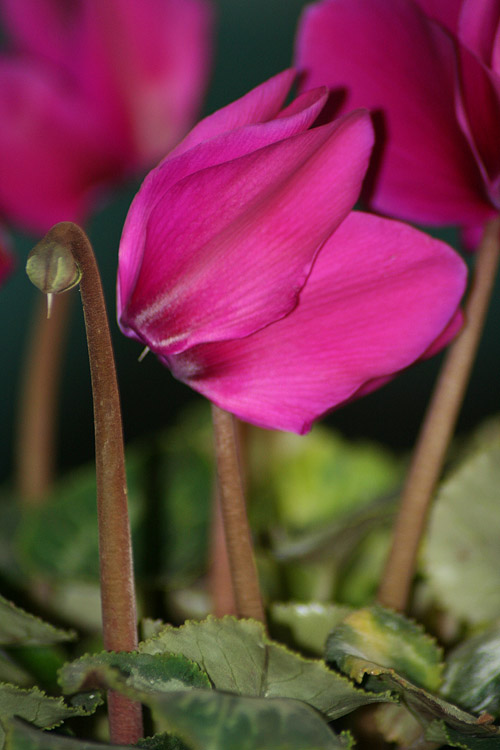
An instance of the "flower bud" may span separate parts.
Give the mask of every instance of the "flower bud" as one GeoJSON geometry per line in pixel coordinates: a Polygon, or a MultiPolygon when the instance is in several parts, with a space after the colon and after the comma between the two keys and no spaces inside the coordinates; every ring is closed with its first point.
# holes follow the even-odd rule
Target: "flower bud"
{"type": "Polygon", "coordinates": [[[66,291],[77,285],[81,278],[81,271],[68,247],[57,242],[43,240],[33,248],[29,255],[26,266],[26,272],[31,282],[39,289],[46,294],[58,294],[66,291]]]}
{"type": "Polygon", "coordinates": [[[57,241],[49,240],[45,237],[33,248],[28,257],[26,267],[27,274],[31,282],[38,288],[47,295],[47,318],[50,318],[51,314],[53,295],[67,291],[77,285],[81,278],[81,271],[73,256],[69,247],[57,241]]]}

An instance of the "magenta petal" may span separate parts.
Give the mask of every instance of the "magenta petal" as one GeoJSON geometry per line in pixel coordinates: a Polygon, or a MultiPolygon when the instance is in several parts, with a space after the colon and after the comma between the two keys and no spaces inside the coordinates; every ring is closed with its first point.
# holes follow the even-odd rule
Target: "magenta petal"
{"type": "Polygon", "coordinates": [[[495,38],[500,19],[500,7],[497,0],[463,0],[460,15],[458,30],[458,37],[462,43],[478,56],[486,65],[491,65],[495,38]]]}
{"type": "Polygon", "coordinates": [[[437,0],[412,0],[428,17],[437,21],[454,34],[456,34],[459,22],[459,16],[463,0],[437,0]]]}
{"type": "Polygon", "coordinates": [[[197,114],[203,92],[206,86],[211,59],[212,4],[208,0],[155,0],[105,0],[85,0],[83,4],[85,29],[84,44],[79,70],[82,87],[108,115],[109,119],[114,115],[116,127],[126,131],[129,141],[128,168],[149,166],[157,161],[183,136],[197,114]]]}
{"type": "Polygon", "coordinates": [[[234,160],[306,130],[313,124],[326,100],[326,93],[324,89],[317,89],[298,97],[289,107],[279,112],[277,118],[268,122],[248,125],[231,132],[224,133],[200,144],[177,156],[170,155],[154,170],[148,175],[134,201],[127,217],[120,247],[120,257],[118,307],[119,312],[129,295],[142,258],[145,226],[155,205],[164,199],[170,189],[181,180],[201,170],[234,160]]]}
{"type": "Polygon", "coordinates": [[[72,47],[74,55],[74,33],[79,24],[68,23],[77,8],[72,4],[64,8],[65,3],[58,0],[1,0],[1,15],[4,26],[20,51],[30,56],[40,57],[57,65],[65,67],[69,64],[72,47]]]}
{"type": "Polygon", "coordinates": [[[424,354],[453,318],[465,287],[466,269],[460,258],[447,246],[405,225],[362,213],[351,213],[325,245],[301,294],[299,304],[290,315],[244,339],[201,345],[165,360],[176,376],[222,407],[252,423],[302,433],[308,431],[314,419],[350,397],[369,381],[387,377],[406,367],[424,354]]]}
{"type": "Polygon", "coordinates": [[[500,139],[498,135],[500,120],[500,79],[466,48],[459,44],[458,51],[461,65],[460,74],[460,94],[457,106],[457,117],[481,168],[485,182],[491,185],[490,194],[493,202],[499,205],[500,199],[498,182],[500,178],[500,139]]]}
{"type": "Polygon", "coordinates": [[[101,129],[100,119],[87,110],[84,104],[57,74],[52,75],[40,64],[18,63],[2,60],[0,64],[0,162],[3,176],[0,182],[0,204],[4,213],[33,231],[47,231],[52,224],[62,220],[81,221],[93,199],[91,189],[95,184],[104,183],[121,172],[119,157],[114,151],[114,144],[101,129]]]}
{"type": "Polygon", "coordinates": [[[296,75],[295,70],[289,69],[278,74],[252,90],[242,97],[222,108],[200,121],[181,142],[169,156],[178,155],[200,143],[246,125],[265,122],[274,118],[280,110],[289,92],[296,75]]]}
{"type": "Polygon", "coordinates": [[[387,138],[372,203],[376,209],[412,220],[431,223],[480,223],[484,218],[488,203],[478,167],[456,119],[455,106],[456,59],[453,42],[438,24],[428,19],[416,5],[408,0],[393,0],[389,3],[370,0],[325,0],[308,7],[302,17],[297,40],[297,64],[305,73],[305,86],[325,85],[347,91],[347,107],[364,106],[382,112],[387,138]]]}
{"type": "Polygon", "coordinates": [[[358,196],[372,146],[372,130],[367,112],[360,111],[330,124],[291,137],[224,164],[200,171],[181,181],[162,196],[145,222],[131,220],[126,228],[120,251],[119,316],[122,329],[128,333],[133,330],[155,353],[172,354],[202,342],[245,336],[290,312],[294,306],[320,247],[351,209],[358,196]],[[136,254],[129,265],[126,255],[135,244],[144,251],[138,268],[136,254]]]}
{"type": "MultiPolygon", "coordinates": [[[[459,332],[463,324],[463,313],[458,309],[446,327],[430,346],[419,358],[419,360],[424,360],[433,356],[447,346],[459,332]]],[[[352,395],[346,401],[336,405],[340,407],[357,399],[373,392],[393,380],[398,373],[396,372],[391,375],[373,379],[365,383],[352,395]]]]}
{"type": "Polygon", "coordinates": [[[213,7],[209,0],[24,0],[1,0],[1,8],[12,36],[12,55],[3,54],[0,59],[0,162],[2,177],[0,200],[2,211],[27,228],[39,232],[61,219],[84,220],[105,188],[132,172],[152,165],[182,137],[196,115],[209,70],[213,7]]]}
{"type": "Polygon", "coordinates": [[[13,256],[11,254],[8,248],[8,243],[5,233],[0,229],[0,283],[2,283],[6,277],[11,271],[14,264],[13,256]]]}

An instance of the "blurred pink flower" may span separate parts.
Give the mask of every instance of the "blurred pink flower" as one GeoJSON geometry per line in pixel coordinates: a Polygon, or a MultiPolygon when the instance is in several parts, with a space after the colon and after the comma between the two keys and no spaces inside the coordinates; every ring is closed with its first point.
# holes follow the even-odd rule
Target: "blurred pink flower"
{"type": "Polygon", "coordinates": [[[6,235],[0,227],[0,285],[6,277],[10,272],[13,266],[13,258],[10,253],[8,240],[6,235]]]}
{"type": "Polygon", "coordinates": [[[371,390],[421,356],[430,346],[443,346],[459,325],[457,308],[465,286],[465,266],[451,248],[403,224],[351,210],[358,196],[372,150],[373,134],[368,112],[363,109],[320,127],[312,127],[328,96],[325,88],[308,91],[283,108],[295,72],[284,71],[230,105],[203,119],[145,180],[129,211],[120,246],[118,280],[118,316],[122,332],[148,346],[176,376],[223,408],[254,424],[304,433],[310,429],[312,421],[361,390],[371,390]]]}
{"type": "Polygon", "coordinates": [[[0,211],[11,220],[35,232],[44,232],[55,222],[68,219],[81,222],[94,207],[102,188],[133,172],[150,168],[186,133],[197,115],[209,68],[212,18],[210,0],[37,0],[0,0],[0,11],[11,41],[11,50],[0,55],[0,211]]]}
{"type": "Polygon", "coordinates": [[[303,87],[326,85],[345,93],[344,110],[365,106],[376,112],[375,118],[385,135],[370,205],[383,213],[427,224],[458,224],[477,237],[481,224],[500,209],[500,3],[496,0],[348,0],[323,0],[306,7],[299,25],[296,47],[296,65],[303,73],[303,87]]]}

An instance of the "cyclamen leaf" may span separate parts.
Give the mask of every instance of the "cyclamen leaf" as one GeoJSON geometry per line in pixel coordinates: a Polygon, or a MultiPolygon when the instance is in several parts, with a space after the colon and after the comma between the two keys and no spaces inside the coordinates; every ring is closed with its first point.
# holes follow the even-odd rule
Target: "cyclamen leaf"
{"type": "MultiPolygon", "coordinates": [[[[395,457],[375,443],[348,441],[342,436],[315,424],[306,441],[294,434],[282,432],[273,432],[262,434],[254,453],[261,447],[262,455],[254,455],[256,465],[257,491],[266,497],[271,490],[280,526],[293,530],[309,528],[340,520],[358,510],[377,497],[394,489],[401,478],[401,464],[395,457]]],[[[267,502],[265,509],[268,513],[269,507],[267,502]]]]}
{"type": "Polygon", "coordinates": [[[53,728],[69,718],[76,716],[88,714],[88,712],[80,708],[67,706],[62,699],[49,697],[37,688],[27,689],[22,689],[10,684],[0,684],[0,750],[5,747],[5,733],[2,726],[14,716],[18,716],[43,728],[53,728]]]}
{"type": "Polygon", "coordinates": [[[434,640],[424,632],[421,627],[399,614],[378,605],[357,610],[348,615],[330,634],[327,644],[327,660],[337,664],[341,670],[357,681],[361,679],[364,669],[360,666],[363,661],[371,662],[380,666],[392,668],[409,680],[430,690],[436,690],[440,685],[443,666],[441,659],[442,655],[434,640]]]}
{"type": "Polygon", "coordinates": [[[61,630],[22,610],[0,595],[0,645],[20,645],[24,646],[35,645],[46,645],[74,639],[76,634],[71,631],[61,630]]]}
{"type": "Polygon", "coordinates": [[[486,631],[466,640],[457,647],[448,657],[442,690],[444,697],[475,713],[486,712],[496,719],[500,714],[500,626],[496,625],[486,631]]]}
{"type": "Polygon", "coordinates": [[[136,745],[140,748],[144,748],[144,750],[192,750],[178,738],[166,733],[161,733],[140,740],[136,745]]]}
{"type": "Polygon", "coordinates": [[[170,731],[181,738],[191,750],[338,750],[345,748],[344,742],[332,732],[322,717],[309,706],[297,700],[244,697],[216,691],[194,689],[190,691],[156,694],[128,693],[143,701],[158,715],[162,718],[170,731]]]}
{"type": "Polygon", "coordinates": [[[477,737],[472,735],[465,736],[453,729],[448,727],[445,727],[446,744],[466,750],[499,750],[500,746],[500,738],[498,737],[489,738],[482,736],[477,737]]]}
{"type": "Polygon", "coordinates": [[[183,656],[165,653],[154,656],[140,653],[118,653],[102,652],[95,655],[86,655],[75,661],[64,665],[60,672],[60,683],[65,693],[73,693],[91,688],[107,687],[116,685],[120,688],[127,687],[137,691],[160,693],[194,687],[211,689],[211,683],[198,665],[183,656]]]}
{"type": "Polygon", "coordinates": [[[349,607],[321,602],[311,602],[307,603],[272,603],[270,615],[273,625],[290,632],[295,645],[319,656],[323,654],[327,638],[333,627],[341,622],[351,610],[349,607]]]}
{"type": "Polygon", "coordinates": [[[425,571],[432,591],[440,605],[453,615],[473,624],[490,621],[500,616],[500,550],[496,531],[500,524],[500,505],[498,501],[498,487],[500,483],[500,445],[497,431],[497,439],[484,448],[467,459],[442,486],[438,493],[431,516],[427,542],[424,552],[425,571]]]}
{"type": "MultiPolygon", "coordinates": [[[[234,695],[228,693],[198,688],[168,691],[163,684],[150,684],[143,673],[140,680],[132,678],[122,669],[97,664],[93,667],[87,658],[91,678],[100,681],[101,685],[124,693],[131,698],[145,703],[152,711],[154,718],[183,742],[191,750],[277,750],[338,750],[345,747],[344,741],[334,735],[320,715],[309,706],[297,700],[260,698],[234,695]],[[137,687],[142,681],[144,687],[137,687]]],[[[151,665],[155,661],[161,662],[162,658],[180,660],[180,656],[173,657],[167,654],[139,655],[149,657],[146,661],[151,665]]],[[[169,749],[169,743],[158,747],[169,749]]],[[[112,657],[124,655],[111,653],[112,657]]]]}
{"type": "Polygon", "coordinates": [[[365,666],[365,673],[370,675],[366,680],[366,689],[377,690],[390,690],[397,694],[402,703],[416,716],[424,728],[426,740],[457,746],[450,739],[448,734],[451,730],[463,742],[472,737],[482,740],[486,740],[498,742],[497,746],[500,750],[500,728],[489,724],[485,724],[477,717],[460,709],[454,705],[427,691],[416,686],[390,669],[372,665],[371,670],[365,666]]]}
{"type": "MultiPolygon", "coordinates": [[[[431,639],[423,634],[413,623],[407,621],[405,625],[399,625],[397,620],[403,620],[402,616],[383,610],[384,618],[374,622],[378,628],[373,627],[373,620],[370,616],[370,610],[362,610],[358,621],[360,627],[356,630],[356,619],[351,614],[343,624],[334,629],[327,643],[326,659],[335,664],[359,681],[363,680],[366,689],[374,691],[391,691],[418,719],[424,728],[426,740],[465,748],[476,747],[466,744],[471,738],[498,742],[500,747],[500,728],[486,723],[425,689],[414,684],[386,663],[402,663],[407,673],[411,672],[419,676],[437,676],[435,658],[433,663],[431,639]],[[384,629],[378,626],[386,619],[388,633],[384,640],[384,629]],[[425,659],[427,653],[430,657],[430,671],[425,671],[425,659]],[[381,649],[375,641],[378,629],[381,641],[381,649]],[[394,649],[393,654],[388,650],[389,643],[394,649]],[[410,645],[410,649],[405,649],[406,639],[410,645]],[[402,647],[403,659],[397,652],[402,647]],[[464,745],[456,744],[457,736],[464,745]],[[390,632],[392,627],[396,632],[396,637],[390,632]],[[411,663],[416,654],[416,662],[411,663]]],[[[375,607],[376,613],[383,608],[375,607]]]]}
{"type": "Polygon", "coordinates": [[[170,653],[182,654],[197,663],[207,674],[216,689],[247,696],[274,698],[293,698],[307,703],[332,719],[349,713],[360,706],[389,699],[356,688],[349,680],[328,669],[322,661],[307,659],[268,639],[261,624],[250,620],[237,620],[231,616],[218,619],[210,617],[202,622],[189,622],[178,628],[168,626],[157,636],[139,645],[139,650],[143,653],[155,654],[170,653]]]}
{"type": "MultiPolygon", "coordinates": [[[[91,742],[89,741],[42,731],[19,719],[14,719],[8,724],[7,735],[6,750],[111,750],[109,744],[91,742]]],[[[134,747],[130,745],[124,746],[112,745],[113,750],[129,750],[134,747]]]]}
{"type": "MultiPolygon", "coordinates": [[[[91,465],[77,469],[58,482],[51,495],[43,505],[33,509],[22,519],[18,533],[19,553],[21,564],[28,574],[38,573],[52,581],[70,581],[75,579],[88,582],[99,580],[99,563],[96,507],[96,489],[95,466],[91,465]]],[[[138,462],[135,456],[130,456],[131,460],[127,465],[129,484],[129,503],[132,526],[136,525],[139,512],[137,495],[138,473],[138,462]]]]}
{"type": "MultiPolygon", "coordinates": [[[[167,575],[170,586],[182,585],[198,575],[205,565],[210,511],[210,494],[212,490],[212,465],[206,432],[210,429],[209,414],[206,410],[186,414],[182,424],[148,442],[128,448],[126,452],[130,518],[133,540],[135,568],[138,577],[157,580],[159,576],[167,575]],[[155,487],[154,508],[144,490],[152,481],[155,487]]],[[[95,511],[96,493],[95,465],[89,465],[72,472],[61,480],[43,506],[33,510],[22,519],[16,538],[21,566],[29,574],[41,574],[57,585],[99,582],[97,517],[95,511]]],[[[64,600],[57,608],[64,607],[64,600]]]]}
{"type": "Polygon", "coordinates": [[[14,684],[17,686],[26,687],[32,685],[34,681],[33,678],[25,668],[20,666],[8,655],[4,653],[0,653],[0,683],[5,682],[14,684]]]}

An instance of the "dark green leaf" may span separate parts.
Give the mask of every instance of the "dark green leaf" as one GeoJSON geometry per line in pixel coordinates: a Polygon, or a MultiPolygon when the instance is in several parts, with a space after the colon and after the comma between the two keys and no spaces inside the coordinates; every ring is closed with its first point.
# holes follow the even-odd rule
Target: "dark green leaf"
{"type": "Polygon", "coordinates": [[[143,739],[138,742],[137,746],[146,750],[191,750],[182,740],[166,733],[162,733],[143,739]]]}
{"type": "Polygon", "coordinates": [[[500,746],[500,737],[497,736],[489,738],[482,735],[480,736],[475,736],[474,734],[466,735],[457,731],[453,728],[445,727],[445,731],[446,743],[454,747],[462,748],[464,750],[499,750],[500,746]]]}
{"type": "MultiPolygon", "coordinates": [[[[36,687],[31,689],[23,689],[7,684],[0,684],[0,722],[3,724],[15,716],[23,718],[39,727],[46,728],[53,728],[69,718],[87,713],[80,708],[67,706],[61,698],[53,698],[46,695],[36,687]]],[[[0,750],[4,749],[5,739],[5,732],[0,728],[0,750]]]]}
{"type": "Polygon", "coordinates": [[[466,640],[449,655],[448,659],[441,692],[446,698],[475,713],[486,712],[496,718],[500,715],[500,626],[496,625],[486,631],[466,640]]]}
{"type": "Polygon", "coordinates": [[[59,629],[24,611],[0,595],[0,645],[45,645],[74,639],[76,633],[59,629]]]}
{"type": "Polygon", "coordinates": [[[103,652],[95,655],[87,655],[64,666],[60,672],[60,682],[65,693],[70,693],[112,685],[117,681],[120,686],[124,684],[134,690],[160,692],[198,687],[210,689],[211,685],[207,677],[197,665],[184,656],[165,653],[153,656],[145,653],[117,653],[103,652]]]}
{"type": "Polygon", "coordinates": [[[17,686],[25,687],[33,684],[34,681],[30,673],[13,660],[11,656],[3,652],[0,652],[0,683],[3,682],[13,683],[17,686]]]}
{"type": "Polygon", "coordinates": [[[181,654],[195,662],[205,671],[216,689],[247,696],[295,698],[309,704],[329,717],[334,718],[347,714],[362,705],[383,700],[380,696],[371,695],[354,687],[350,681],[328,669],[322,661],[304,658],[267,638],[261,624],[250,620],[237,620],[229,616],[220,620],[210,617],[202,622],[189,622],[179,628],[168,626],[157,636],[139,645],[140,652],[152,654],[172,653],[181,654]]]}
{"type": "Polygon", "coordinates": [[[347,617],[345,623],[335,628],[327,643],[327,658],[357,680],[362,681],[366,689],[373,691],[389,691],[399,699],[419,721],[424,728],[426,740],[443,744],[454,744],[456,735],[464,742],[469,742],[469,738],[500,741],[500,728],[488,724],[425,689],[410,682],[406,675],[415,675],[420,683],[438,682],[439,674],[438,651],[427,636],[411,622],[401,623],[402,617],[376,607],[369,610],[362,610],[347,617]],[[388,664],[397,664],[403,666],[406,673],[404,677],[388,664]],[[454,734],[452,741],[448,735],[451,730],[454,734]]]}
{"type": "Polygon", "coordinates": [[[7,724],[7,735],[6,750],[111,750],[129,750],[135,746],[129,745],[125,746],[91,742],[87,740],[82,740],[57,734],[52,732],[44,732],[37,729],[31,725],[19,719],[14,719],[7,724]]]}
{"type": "Polygon", "coordinates": [[[283,699],[268,699],[238,696],[220,692],[195,689],[187,692],[142,695],[142,700],[148,704],[156,715],[160,715],[172,733],[178,736],[193,750],[336,750],[345,747],[344,743],[336,737],[318,713],[300,701],[283,699]]]}
{"type": "MultiPolygon", "coordinates": [[[[128,448],[126,453],[130,516],[134,549],[135,570],[138,577],[168,582],[169,587],[183,585],[201,572],[205,566],[212,491],[212,462],[206,439],[207,419],[197,414],[189,416],[182,425],[146,443],[128,448]]],[[[60,585],[66,582],[95,582],[99,581],[95,466],[91,464],[75,471],[60,481],[42,507],[33,509],[23,517],[18,533],[18,557],[27,574],[39,574],[60,585]]]]}

